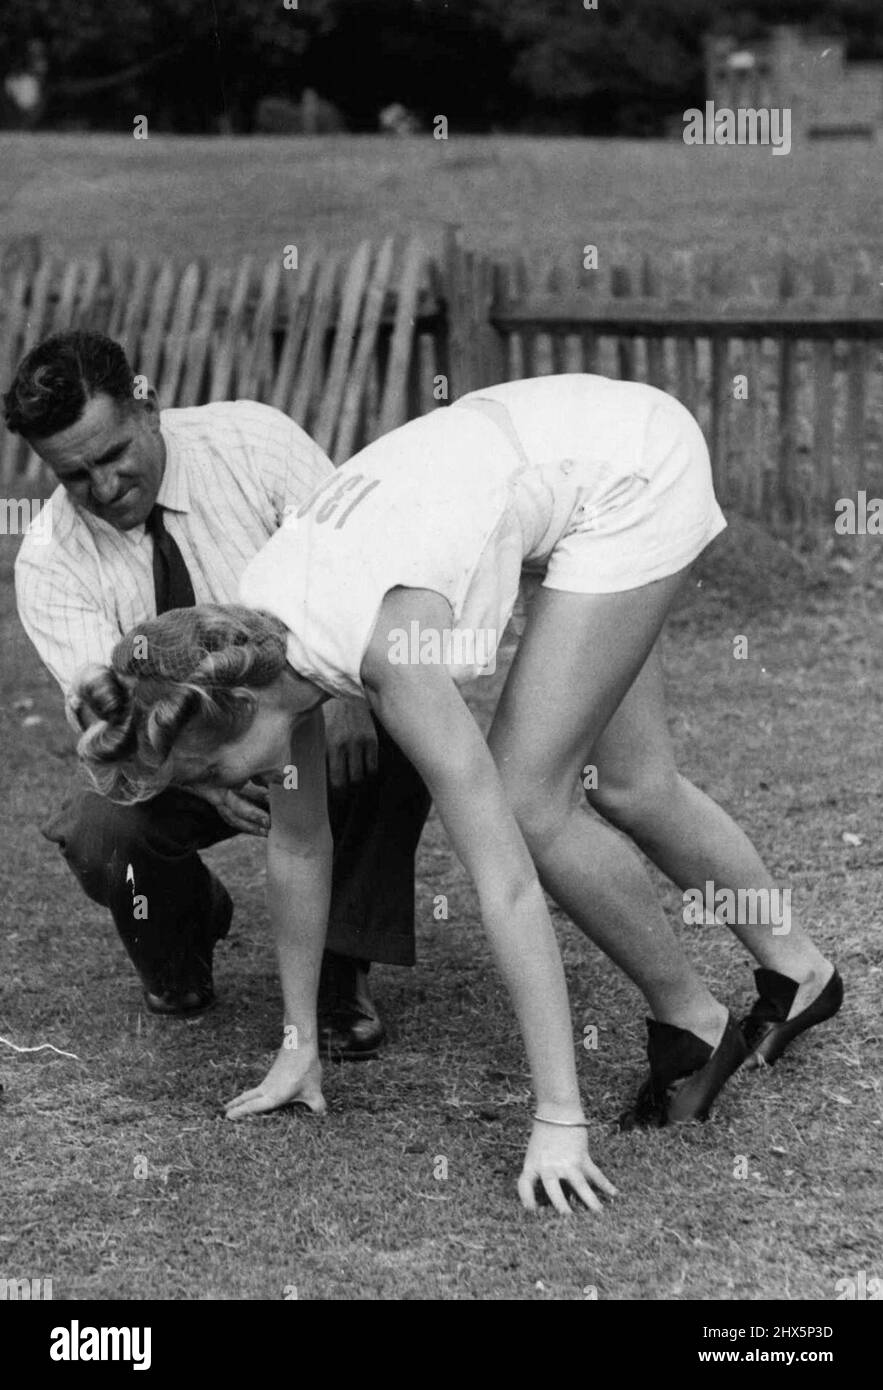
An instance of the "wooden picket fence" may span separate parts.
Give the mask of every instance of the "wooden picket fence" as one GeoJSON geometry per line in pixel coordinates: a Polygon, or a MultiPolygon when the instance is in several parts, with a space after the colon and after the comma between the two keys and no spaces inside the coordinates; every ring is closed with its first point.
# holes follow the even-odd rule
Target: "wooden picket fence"
{"type": "MultiPolygon", "coordinates": [[[[376,247],[364,241],[350,258],[308,252],[293,269],[285,269],[282,257],[260,266],[249,255],[234,267],[101,255],[92,260],[61,263],[34,250],[0,275],[0,381],[7,385],[21,356],[45,336],[72,327],[101,331],[123,343],[135,371],[157,390],[162,406],[191,406],[214,400],[246,398],[264,401],[293,416],[338,463],[371,439],[432,406],[432,397],[420,396],[414,336],[423,323],[433,324],[429,265],[425,251],[415,240],[402,245],[389,238],[376,247]]],[[[41,464],[25,443],[3,431],[0,437],[0,482],[16,475],[40,478],[41,464]]]]}
{"type": "Polygon", "coordinates": [[[789,538],[809,541],[831,533],[836,499],[866,487],[883,496],[883,454],[880,425],[883,415],[883,294],[869,255],[861,252],[847,264],[822,254],[807,268],[783,256],[747,277],[720,259],[683,252],[662,268],[649,259],[586,270],[580,249],[569,261],[530,267],[521,259],[504,263],[448,245],[446,284],[456,394],[487,383],[553,372],[591,372],[650,383],[678,397],[696,416],[708,440],[717,494],[723,506],[760,520],[789,538]]]}
{"type": "MultiPolygon", "coordinates": [[[[485,384],[548,372],[590,371],[653,383],[681,399],[696,415],[707,436],[720,502],[795,538],[831,528],[834,501],[863,487],[883,491],[879,422],[883,415],[880,357],[883,336],[880,288],[866,255],[845,266],[822,254],[807,268],[784,258],[746,275],[717,259],[684,253],[662,268],[649,259],[590,267],[577,247],[570,260],[539,266],[470,252],[449,228],[442,257],[435,261],[417,241],[362,243],[350,257],[306,251],[296,268],[286,269],[281,258],[261,266],[248,257],[233,267],[110,256],[60,263],[42,255],[37,241],[0,261],[0,381],[5,386],[23,352],[49,333],[71,325],[98,329],[122,341],[136,369],[156,387],[164,407],[249,396],[279,407],[303,425],[336,462],[400,423],[485,384]]],[[[0,486],[16,478],[49,484],[26,445],[3,432],[0,436],[0,486]]]]}

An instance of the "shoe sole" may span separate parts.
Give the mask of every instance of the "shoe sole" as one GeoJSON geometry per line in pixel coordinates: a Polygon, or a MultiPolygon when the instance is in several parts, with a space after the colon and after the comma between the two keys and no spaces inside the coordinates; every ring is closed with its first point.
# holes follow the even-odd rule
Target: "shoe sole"
{"type": "Polygon", "coordinates": [[[189,1018],[201,1015],[210,1009],[218,1002],[215,995],[198,1005],[190,1008],[182,1009],[169,1009],[153,1005],[145,994],[144,999],[146,1008],[153,1016],[167,1018],[189,1018]]]}

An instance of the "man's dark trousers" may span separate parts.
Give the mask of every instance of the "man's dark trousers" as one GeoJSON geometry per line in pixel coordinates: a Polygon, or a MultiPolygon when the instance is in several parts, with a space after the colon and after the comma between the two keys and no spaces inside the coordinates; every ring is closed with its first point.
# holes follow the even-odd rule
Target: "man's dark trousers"
{"type": "MultiPolygon", "coordinates": [[[[205,955],[206,943],[225,933],[226,925],[218,921],[219,903],[228,901],[221,885],[199,858],[198,851],[237,834],[208,803],[183,789],[169,788],[150,801],[121,807],[80,785],[42,830],[59,847],[88,896],[109,909],[125,946],[145,984],[170,988],[187,983],[194,959],[205,955]]],[[[329,789],[329,816],[334,844],[332,891],[327,948],[343,956],[410,966],[414,961],[414,855],[431,801],[417,772],[378,724],[378,773],[348,788],[329,789]]]]}

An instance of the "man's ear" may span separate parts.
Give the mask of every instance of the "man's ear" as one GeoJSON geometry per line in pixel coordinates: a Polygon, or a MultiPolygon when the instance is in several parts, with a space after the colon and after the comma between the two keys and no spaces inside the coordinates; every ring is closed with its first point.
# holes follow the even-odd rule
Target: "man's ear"
{"type": "Polygon", "coordinates": [[[150,386],[141,402],[142,407],[146,414],[150,428],[155,434],[160,428],[160,406],[156,388],[150,386]]]}

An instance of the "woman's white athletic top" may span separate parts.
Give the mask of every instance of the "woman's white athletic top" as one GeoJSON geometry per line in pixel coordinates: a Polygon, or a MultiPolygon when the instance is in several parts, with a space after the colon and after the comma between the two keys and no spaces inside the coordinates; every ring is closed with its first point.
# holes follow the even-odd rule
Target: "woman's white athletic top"
{"type": "MultiPolygon", "coordinates": [[[[562,541],[561,571],[550,586],[586,592],[635,587],[647,568],[648,530],[653,524],[647,442],[649,420],[655,411],[680,412],[667,433],[677,444],[683,434],[682,415],[701,439],[698,429],[684,408],[652,387],[581,374],[514,382],[482,390],[398,428],[360,451],[288,518],[246,568],[239,589],[243,603],[275,613],[289,628],[288,659],[294,669],[331,694],[363,698],[360,668],[386,593],[399,586],[436,590],[450,602],[454,632],[481,635],[474,643],[452,641],[445,662],[457,683],[472,679],[490,666],[516,600],[522,567],[544,571],[562,541]],[[618,575],[608,582],[592,568],[592,546],[606,538],[618,575]],[[625,543],[614,534],[618,517],[624,518],[625,543]]],[[[691,517],[681,541],[698,552],[724,520],[710,514],[707,496],[701,516],[691,517]]],[[[650,545],[653,572],[678,564],[677,538],[667,534],[665,547],[650,545]]]]}

